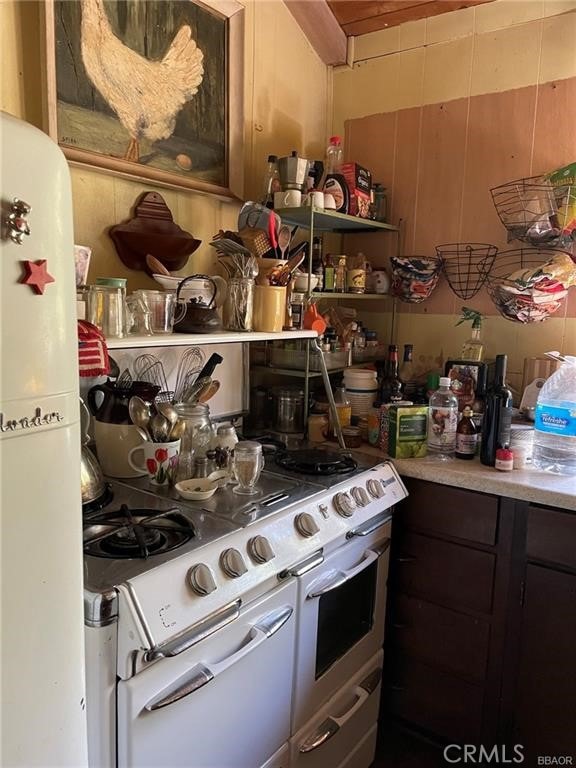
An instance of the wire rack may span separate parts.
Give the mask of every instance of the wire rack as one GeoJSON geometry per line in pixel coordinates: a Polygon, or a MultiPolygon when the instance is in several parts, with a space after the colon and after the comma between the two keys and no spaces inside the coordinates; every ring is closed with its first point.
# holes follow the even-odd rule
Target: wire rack
{"type": "Polygon", "coordinates": [[[536,247],[563,247],[569,243],[574,226],[572,219],[576,198],[576,187],[569,184],[554,185],[547,177],[535,176],[511,181],[491,189],[491,194],[496,211],[508,234],[508,242],[515,239],[536,247]]]}
{"type": "Polygon", "coordinates": [[[442,263],[442,270],[453,292],[462,299],[469,299],[475,296],[483,286],[492,267],[498,250],[495,245],[480,243],[455,243],[453,244],[444,244],[436,246],[436,251],[442,263]]]}
{"type": "Polygon", "coordinates": [[[490,273],[486,275],[486,288],[495,306],[504,318],[524,324],[542,322],[550,317],[560,308],[567,293],[567,288],[562,281],[558,260],[567,259],[566,264],[567,270],[576,280],[576,269],[568,253],[550,248],[520,248],[500,252],[490,273]]]}

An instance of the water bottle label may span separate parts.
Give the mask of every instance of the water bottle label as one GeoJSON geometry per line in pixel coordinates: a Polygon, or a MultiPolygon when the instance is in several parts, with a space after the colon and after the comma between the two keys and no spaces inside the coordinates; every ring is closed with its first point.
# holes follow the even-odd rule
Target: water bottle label
{"type": "Polygon", "coordinates": [[[433,449],[440,450],[454,451],[456,444],[457,414],[457,408],[431,406],[429,409],[428,426],[428,437],[427,442],[429,447],[433,449]]]}
{"type": "Polygon", "coordinates": [[[572,437],[576,437],[576,405],[572,407],[567,407],[551,406],[543,404],[537,404],[535,416],[535,428],[542,432],[558,435],[572,437]]]}

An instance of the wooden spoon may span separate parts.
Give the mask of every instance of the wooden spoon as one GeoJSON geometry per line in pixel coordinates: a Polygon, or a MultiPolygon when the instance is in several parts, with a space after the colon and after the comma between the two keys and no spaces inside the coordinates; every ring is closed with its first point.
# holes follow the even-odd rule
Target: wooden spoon
{"type": "Polygon", "coordinates": [[[150,254],[147,254],[145,258],[147,266],[151,270],[153,274],[158,274],[170,277],[172,276],[170,272],[167,269],[160,261],[150,254]]]}
{"type": "Polygon", "coordinates": [[[198,398],[198,402],[203,403],[208,401],[216,394],[220,387],[220,382],[217,380],[213,380],[210,384],[205,390],[201,392],[198,398]]]}

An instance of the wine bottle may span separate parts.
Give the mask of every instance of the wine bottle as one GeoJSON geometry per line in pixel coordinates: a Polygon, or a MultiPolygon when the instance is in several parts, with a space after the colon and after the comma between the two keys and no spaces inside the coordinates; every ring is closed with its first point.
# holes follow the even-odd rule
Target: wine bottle
{"type": "Polygon", "coordinates": [[[398,345],[389,345],[388,350],[388,356],[385,374],[382,378],[380,385],[379,396],[379,401],[384,404],[403,400],[402,391],[402,383],[399,377],[398,370],[398,345]]]}
{"type": "Polygon", "coordinates": [[[488,466],[495,466],[496,449],[510,445],[510,438],[512,411],[512,393],[505,383],[507,360],[507,355],[496,355],[496,362],[494,383],[485,400],[485,409],[482,426],[481,449],[480,455],[481,463],[488,466]]]}
{"type": "Polygon", "coordinates": [[[413,361],[413,344],[405,344],[403,360],[399,370],[399,377],[403,385],[403,389],[404,397],[408,400],[412,399],[416,391],[417,385],[415,373],[415,367],[413,361]]]}

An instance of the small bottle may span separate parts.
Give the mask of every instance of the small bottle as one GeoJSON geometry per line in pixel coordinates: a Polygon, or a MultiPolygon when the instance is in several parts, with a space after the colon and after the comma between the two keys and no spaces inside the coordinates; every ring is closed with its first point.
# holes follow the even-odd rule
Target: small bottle
{"type": "Polygon", "coordinates": [[[335,389],[334,398],[338,415],[338,421],[341,427],[351,426],[351,404],[348,398],[345,387],[339,387],[335,389]]]}
{"type": "Polygon", "coordinates": [[[337,259],[337,263],[335,268],[334,287],[334,292],[343,293],[346,291],[346,262],[347,260],[345,255],[340,255],[337,259]]]}
{"type": "Polygon", "coordinates": [[[379,400],[382,404],[398,402],[403,399],[402,384],[398,372],[398,345],[389,345],[388,350],[388,355],[385,373],[380,383],[379,396],[379,400]]]}
{"type": "Polygon", "coordinates": [[[483,465],[494,466],[497,448],[510,444],[512,409],[512,394],[505,382],[506,374],[507,356],[502,354],[496,356],[496,362],[494,384],[485,399],[485,410],[482,425],[480,458],[483,465]]]}
{"type": "Polygon", "coordinates": [[[461,360],[481,362],[483,354],[483,344],[481,340],[481,331],[482,315],[477,311],[467,307],[462,307],[462,315],[456,326],[468,321],[472,322],[471,337],[465,341],[462,347],[461,356],[461,360]]]}
{"type": "Polygon", "coordinates": [[[278,159],[276,155],[269,155],[267,161],[267,165],[264,178],[262,197],[261,203],[269,208],[273,208],[274,202],[274,196],[275,192],[281,191],[281,185],[277,161],[278,159]]]}
{"type": "Polygon", "coordinates": [[[333,259],[329,253],[325,258],[324,263],[323,286],[323,292],[334,292],[335,278],[335,269],[333,259]]]}
{"type": "Polygon", "coordinates": [[[349,193],[346,181],[340,170],[343,162],[343,150],[341,144],[341,139],[338,135],[330,138],[326,153],[326,175],[323,184],[323,192],[326,194],[331,194],[334,198],[336,206],[336,211],[342,213],[348,213],[349,205],[349,193]]]}
{"type": "Polygon", "coordinates": [[[356,321],[356,327],[352,341],[353,345],[353,349],[358,352],[363,351],[366,347],[366,339],[364,330],[363,325],[361,321],[356,321]]]}
{"type": "Polygon", "coordinates": [[[472,411],[469,406],[465,406],[462,416],[457,427],[455,456],[459,459],[472,460],[476,453],[478,434],[477,428],[472,418],[472,411]]]}
{"type": "Polygon", "coordinates": [[[415,371],[415,367],[413,361],[413,344],[405,344],[404,346],[403,361],[399,370],[399,376],[403,386],[404,397],[408,400],[413,400],[417,386],[415,371]]]}
{"type": "Polygon", "coordinates": [[[318,282],[314,289],[316,291],[323,291],[323,286],[324,272],[323,268],[322,247],[322,237],[314,237],[312,245],[312,258],[311,269],[312,273],[318,277],[318,282]]]}
{"type": "Polygon", "coordinates": [[[290,299],[290,327],[295,330],[303,330],[304,309],[305,293],[292,292],[290,299]]]}
{"type": "Polygon", "coordinates": [[[440,377],[438,390],[431,395],[429,402],[427,443],[428,453],[431,457],[445,461],[450,460],[454,457],[456,446],[458,403],[456,396],[451,391],[449,377],[440,377]]]}
{"type": "Polygon", "coordinates": [[[505,446],[497,449],[495,457],[495,468],[500,471],[512,471],[514,467],[513,465],[514,461],[514,452],[507,446],[505,446]]]}

